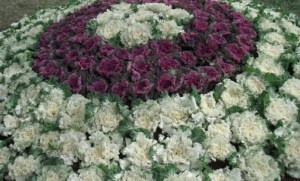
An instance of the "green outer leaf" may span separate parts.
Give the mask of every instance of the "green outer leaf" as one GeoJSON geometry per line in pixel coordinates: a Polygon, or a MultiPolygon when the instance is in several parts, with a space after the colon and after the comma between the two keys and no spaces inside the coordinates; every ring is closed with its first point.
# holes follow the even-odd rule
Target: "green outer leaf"
{"type": "Polygon", "coordinates": [[[63,165],[64,163],[62,159],[57,157],[51,157],[49,158],[48,158],[43,161],[43,165],[51,165],[55,166],[59,165],[63,165]]]}
{"type": "Polygon", "coordinates": [[[152,165],[151,170],[152,170],[153,178],[157,180],[158,181],[162,181],[166,178],[167,178],[171,175],[172,175],[179,171],[178,170],[175,164],[170,164],[162,165],[156,162],[155,161],[152,165]]]}
{"type": "Polygon", "coordinates": [[[136,135],[140,132],[144,133],[147,138],[151,138],[151,132],[149,130],[142,128],[135,128],[134,123],[130,120],[127,118],[126,118],[121,121],[120,121],[118,129],[119,132],[123,137],[128,136],[133,139],[135,139],[136,135]]]}
{"type": "Polygon", "coordinates": [[[94,106],[92,102],[90,102],[86,104],[85,111],[85,120],[87,120],[93,117],[94,113],[94,106]]]}
{"type": "Polygon", "coordinates": [[[43,122],[42,127],[41,133],[47,133],[47,132],[59,130],[59,125],[56,123],[44,123],[43,122]]]}
{"type": "Polygon", "coordinates": [[[105,180],[110,181],[114,180],[114,175],[115,175],[121,172],[122,170],[119,165],[113,165],[112,168],[109,168],[107,165],[101,164],[98,166],[105,174],[105,180]]]}
{"type": "Polygon", "coordinates": [[[213,169],[209,166],[207,162],[206,162],[204,157],[200,157],[198,161],[199,161],[198,164],[200,170],[204,175],[204,180],[209,181],[211,180],[209,176],[208,175],[213,172],[213,169]]]}
{"type": "Polygon", "coordinates": [[[226,110],[226,116],[228,116],[234,113],[241,113],[245,111],[245,109],[238,106],[233,106],[227,109],[226,110]]]}
{"type": "Polygon", "coordinates": [[[225,88],[224,85],[221,83],[219,84],[217,84],[214,91],[213,96],[217,102],[221,97],[222,92],[226,89],[225,88]]]}
{"type": "Polygon", "coordinates": [[[20,95],[18,94],[13,94],[15,95],[11,95],[7,101],[5,103],[5,107],[9,110],[13,109],[17,106],[19,98],[20,98],[20,95]]]}
{"type": "Polygon", "coordinates": [[[270,97],[269,92],[270,91],[266,90],[257,98],[252,97],[250,101],[251,101],[252,109],[254,109],[258,112],[261,117],[264,117],[264,113],[266,108],[270,103],[270,97]]]}
{"type": "Polygon", "coordinates": [[[229,165],[234,168],[238,168],[237,157],[237,152],[235,152],[231,154],[227,159],[229,165]]]}
{"type": "Polygon", "coordinates": [[[195,142],[202,143],[206,138],[205,132],[199,127],[197,127],[193,129],[192,130],[191,138],[193,142],[195,142]]]}
{"type": "Polygon", "coordinates": [[[289,76],[287,75],[277,76],[274,74],[270,73],[267,73],[263,74],[264,81],[265,80],[269,83],[271,87],[276,88],[277,88],[281,87],[284,83],[285,82],[289,79],[289,76]]]}

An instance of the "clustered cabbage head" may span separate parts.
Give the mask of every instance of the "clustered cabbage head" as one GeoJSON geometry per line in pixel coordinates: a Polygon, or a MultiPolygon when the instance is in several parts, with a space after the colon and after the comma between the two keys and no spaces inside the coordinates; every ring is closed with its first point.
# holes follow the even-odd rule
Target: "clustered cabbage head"
{"type": "MultiPolygon", "coordinates": [[[[191,14],[192,18],[189,23],[183,27],[184,31],[172,39],[153,39],[145,43],[128,48],[113,45],[90,30],[91,20],[120,2],[116,0],[104,0],[87,7],[50,26],[47,31],[41,35],[39,49],[34,62],[34,68],[43,78],[57,77],[59,81],[66,83],[71,89],[73,93],[87,94],[93,92],[101,94],[108,93],[116,94],[123,98],[130,100],[137,98],[157,98],[162,92],[175,93],[181,93],[195,89],[202,93],[210,91],[219,80],[224,77],[231,77],[240,70],[243,59],[250,53],[255,53],[255,45],[256,33],[251,22],[247,20],[240,14],[225,4],[207,0],[202,2],[185,0],[179,1],[163,1],[167,6],[174,8],[180,8],[191,14]]],[[[125,0],[131,6],[138,7],[140,3],[153,3],[162,4],[160,0],[125,0]]]]}

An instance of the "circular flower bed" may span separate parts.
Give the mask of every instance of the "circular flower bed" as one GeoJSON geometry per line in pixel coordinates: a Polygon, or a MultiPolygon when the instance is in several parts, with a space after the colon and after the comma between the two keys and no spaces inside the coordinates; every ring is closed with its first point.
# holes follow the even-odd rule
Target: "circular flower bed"
{"type": "MultiPolygon", "coordinates": [[[[84,0],[77,0],[65,6],[54,9],[43,10],[30,17],[25,17],[0,34],[0,180],[66,180],[70,181],[89,180],[196,180],[262,180],[267,181],[300,179],[300,48],[300,34],[299,21],[294,15],[267,8],[250,0],[245,1],[225,0],[221,2],[209,1],[178,1],[174,0],[156,1],[128,0],[120,4],[119,0],[102,1],[84,0]],[[136,13],[151,4],[155,7],[163,7],[186,12],[193,17],[188,21],[176,21],[176,16],[166,16],[162,21],[175,21],[176,26],[182,26],[179,31],[170,30],[170,34],[162,30],[157,23],[151,21],[151,38],[137,43],[123,43],[120,31],[109,39],[101,30],[106,24],[99,23],[101,16],[111,8],[111,12],[131,10],[136,13]]],[[[125,36],[139,41],[132,34],[125,36]]]]}
{"type": "Polygon", "coordinates": [[[116,94],[129,101],[139,98],[158,98],[162,92],[175,93],[183,93],[194,88],[201,92],[209,92],[223,77],[231,77],[241,69],[242,61],[249,52],[255,52],[254,42],[256,35],[251,22],[225,4],[211,1],[201,3],[194,1],[168,2],[168,5],[160,3],[135,4],[139,1],[131,1],[131,5],[126,3],[116,4],[120,1],[101,1],[83,9],[54,24],[41,36],[38,54],[34,66],[39,74],[46,78],[53,76],[57,77],[60,81],[68,84],[73,93],[79,93],[86,95],[91,92],[116,94]]]}

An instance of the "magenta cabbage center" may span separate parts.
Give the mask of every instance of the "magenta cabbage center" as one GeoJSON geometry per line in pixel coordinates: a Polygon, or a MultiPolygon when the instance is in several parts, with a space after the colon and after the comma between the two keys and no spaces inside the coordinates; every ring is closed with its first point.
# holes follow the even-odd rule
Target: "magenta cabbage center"
{"type": "Polygon", "coordinates": [[[241,69],[244,60],[247,55],[255,53],[255,42],[257,35],[251,22],[226,4],[208,0],[201,3],[195,0],[182,0],[178,1],[172,0],[128,0],[124,1],[134,6],[144,3],[164,3],[175,8],[181,8],[193,15],[193,19],[184,28],[184,32],[178,35],[175,39],[151,40],[145,44],[128,48],[112,45],[90,31],[87,24],[92,20],[115,4],[120,4],[119,0],[101,0],[74,13],[69,15],[64,19],[51,25],[41,36],[38,50],[36,54],[33,69],[41,76],[46,79],[56,77],[59,82],[67,84],[73,93],[77,93],[85,95],[92,93],[104,94],[108,93],[115,94],[128,102],[137,98],[146,99],[154,99],[167,92],[169,94],[190,92],[194,89],[201,93],[205,93],[212,90],[217,83],[224,77],[233,78],[241,69]]]}

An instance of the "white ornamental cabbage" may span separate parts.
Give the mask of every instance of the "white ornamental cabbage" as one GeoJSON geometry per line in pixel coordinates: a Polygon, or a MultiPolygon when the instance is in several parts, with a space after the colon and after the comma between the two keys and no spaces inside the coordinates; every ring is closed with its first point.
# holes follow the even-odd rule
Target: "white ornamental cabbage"
{"type": "Polygon", "coordinates": [[[151,11],[147,10],[141,10],[133,14],[131,14],[127,20],[128,23],[131,24],[138,22],[145,22],[149,21],[154,20],[158,21],[159,19],[159,15],[151,11]]]}
{"type": "Polygon", "coordinates": [[[224,80],[224,85],[225,89],[222,93],[221,95],[221,99],[227,108],[229,108],[233,106],[238,106],[244,108],[246,108],[248,104],[248,96],[245,92],[241,85],[228,79],[224,80]]]}
{"type": "Polygon", "coordinates": [[[292,78],[288,80],[287,80],[280,89],[281,91],[285,93],[293,96],[299,101],[300,101],[300,79],[292,78]]]}
{"type": "Polygon", "coordinates": [[[298,115],[298,108],[294,102],[288,99],[276,97],[272,97],[271,96],[269,105],[266,107],[265,112],[264,114],[269,121],[274,125],[275,125],[280,121],[282,121],[283,125],[286,126],[296,121],[296,119],[298,115]]]}
{"type": "Polygon", "coordinates": [[[155,154],[154,159],[157,161],[161,161],[164,163],[170,163],[177,164],[179,168],[180,169],[184,170],[188,168],[196,162],[199,157],[199,156],[203,155],[203,149],[201,145],[202,144],[196,143],[198,142],[193,143],[190,137],[192,132],[188,130],[184,132],[180,131],[176,132],[170,137],[164,138],[166,139],[161,140],[166,146],[162,148],[162,147],[158,145],[153,147],[155,154]]]}
{"type": "Polygon", "coordinates": [[[127,28],[127,24],[120,20],[112,20],[108,22],[102,27],[100,27],[96,30],[96,34],[100,36],[105,40],[107,41],[117,36],[121,31],[122,30],[127,28]]]}
{"type": "Polygon", "coordinates": [[[167,39],[167,38],[171,38],[175,36],[180,33],[183,33],[184,31],[182,26],[178,26],[175,20],[169,20],[167,21],[163,20],[158,22],[160,23],[157,25],[157,29],[162,33],[162,38],[167,39]]]}
{"type": "Polygon", "coordinates": [[[4,68],[3,74],[5,78],[6,81],[9,82],[10,82],[13,75],[16,75],[21,73],[25,73],[24,69],[19,65],[19,64],[15,63],[11,65],[5,69],[4,68]]]}
{"type": "Polygon", "coordinates": [[[281,64],[277,63],[273,58],[265,54],[260,54],[259,57],[254,60],[253,65],[254,67],[259,69],[262,73],[272,73],[276,75],[276,76],[280,76],[284,74],[285,71],[284,70],[281,64]]]}
{"type": "Polygon", "coordinates": [[[230,122],[222,121],[220,121],[220,122],[212,124],[209,125],[206,132],[206,135],[208,139],[211,139],[215,137],[223,137],[225,140],[230,141],[232,136],[232,135],[230,127],[230,122]]]}
{"type": "MultiPolygon", "coordinates": [[[[54,131],[50,131],[46,133],[40,135],[39,141],[39,145],[42,150],[49,155],[53,155],[54,153],[54,149],[58,146],[59,136],[59,132],[54,131]]],[[[54,154],[57,155],[57,153],[54,154]]]]}
{"type": "Polygon", "coordinates": [[[147,43],[151,39],[164,39],[166,38],[171,39],[175,37],[179,34],[184,32],[183,23],[186,23],[194,17],[186,10],[177,8],[175,9],[163,3],[147,3],[138,5],[134,8],[131,4],[123,3],[113,5],[111,9],[99,15],[93,20],[98,26],[96,30],[96,35],[100,36],[105,40],[109,42],[115,43],[115,40],[120,40],[121,42],[116,43],[121,43],[126,47],[131,48],[135,46],[147,43]]]}
{"type": "Polygon", "coordinates": [[[133,107],[132,111],[132,115],[131,115],[134,122],[134,125],[138,128],[143,128],[151,131],[155,131],[158,126],[160,122],[160,117],[159,117],[161,110],[161,108],[157,101],[151,100],[149,100],[137,106],[133,107]]]}
{"type": "Polygon", "coordinates": [[[17,117],[13,116],[9,114],[5,115],[3,119],[3,123],[5,128],[5,132],[2,133],[5,135],[11,135],[13,130],[14,130],[20,126],[20,119],[17,117]]]}
{"type": "Polygon", "coordinates": [[[182,172],[178,174],[171,175],[168,177],[163,180],[165,181],[202,181],[202,177],[201,176],[197,176],[197,175],[189,171],[185,171],[183,172],[182,172]]]}
{"type": "Polygon", "coordinates": [[[271,30],[275,30],[275,31],[280,33],[281,31],[282,33],[282,30],[280,26],[279,27],[278,23],[272,21],[272,20],[264,18],[261,18],[260,20],[259,27],[261,30],[266,31],[271,30]]]}
{"type": "Polygon", "coordinates": [[[116,130],[116,129],[119,125],[119,123],[123,118],[123,116],[119,113],[118,109],[117,104],[118,103],[114,102],[105,101],[105,102],[101,104],[101,106],[95,108],[94,111],[94,118],[93,116],[91,131],[93,131],[102,130],[104,133],[116,130]]]}
{"type": "Polygon", "coordinates": [[[148,139],[143,133],[139,133],[136,138],[136,140],[124,148],[123,153],[125,155],[126,155],[128,160],[135,166],[139,167],[144,168],[144,167],[149,168],[152,166],[152,159],[149,153],[151,149],[152,146],[157,143],[157,141],[152,139],[148,139]]]}
{"type": "Polygon", "coordinates": [[[254,96],[259,96],[266,88],[265,82],[259,77],[254,75],[248,75],[248,76],[245,74],[241,74],[237,76],[237,79],[240,84],[244,85],[246,89],[250,91],[254,96]]]}
{"type": "Polygon", "coordinates": [[[198,107],[194,98],[195,97],[193,97],[186,94],[184,96],[180,97],[181,96],[177,96],[169,97],[165,98],[159,103],[161,108],[161,113],[160,118],[163,122],[163,124],[167,124],[172,126],[173,127],[177,128],[181,125],[185,125],[190,117],[192,113],[193,113],[198,110],[198,107]]]}
{"type": "Polygon", "coordinates": [[[223,106],[222,102],[216,102],[216,101],[213,96],[213,92],[210,92],[206,94],[201,94],[201,98],[200,107],[202,112],[206,115],[207,119],[212,120],[216,120],[221,118],[225,116],[224,104],[223,106]]]}
{"type": "Polygon", "coordinates": [[[245,1],[236,2],[232,2],[230,5],[236,10],[240,12],[244,12],[248,6],[249,3],[251,3],[251,0],[243,0],[245,1]]]}
{"type": "Polygon", "coordinates": [[[281,17],[282,14],[279,12],[273,10],[275,9],[271,8],[267,8],[263,10],[263,12],[269,15],[271,19],[275,19],[275,20],[281,17]]]}
{"type": "Polygon", "coordinates": [[[35,107],[38,103],[36,100],[40,92],[41,88],[41,86],[30,85],[27,89],[23,90],[20,95],[20,100],[19,98],[18,103],[16,107],[20,109],[20,114],[24,114],[28,112],[29,112],[30,108],[35,107]]]}
{"type": "Polygon", "coordinates": [[[71,128],[75,129],[86,130],[85,120],[85,112],[86,104],[89,102],[88,99],[87,99],[81,95],[75,94],[77,95],[72,95],[72,96],[68,98],[67,102],[63,107],[61,113],[61,117],[59,121],[59,127],[63,129],[71,128]]]}
{"type": "Polygon", "coordinates": [[[141,10],[147,10],[151,11],[155,13],[164,13],[170,11],[168,10],[172,10],[172,7],[167,5],[163,3],[145,3],[147,4],[142,4],[138,5],[138,9],[141,10]]]}
{"type": "Polygon", "coordinates": [[[79,169],[78,172],[78,174],[74,173],[71,173],[68,178],[67,181],[103,181],[105,180],[105,176],[101,169],[95,166],[91,166],[91,167],[79,169]]]}
{"type": "Polygon", "coordinates": [[[299,179],[300,177],[300,133],[298,130],[297,132],[293,132],[287,139],[286,138],[284,151],[285,157],[284,155],[283,161],[285,164],[287,168],[287,173],[293,177],[299,179]]]}
{"type": "Polygon", "coordinates": [[[248,18],[252,20],[253,20],[258,17],[259,13],[259,10],[251,7],[247,7],[246,10],[246,14],[247,12],[246,17],[248,18]]]}
{"type": "Polygon", "coordinates": [[[208,158],[214,161],[219,160],[223,161],[227,158],[234,152],[236,151],[235,147],[229,142],[231,140],[228,140],[222,136],[217,136],[210,139],[206,139],[204,143],[203,144],[206,156],[208,158]]]}
{"type": "MultiPolygon", "coordinates": [[[[115,142],[115,140],[112,140],[109,135],[106,135],[99,131],[97,131],[90,136],[90,144],[82,145],[79,151],[83,156],[84,165],[91,165],[93,164],[98,165],[102,164],[106,165],[110,165],[113,161],[118,161],[119,159],[119,153],[121,146],[120,144],[115,142]]],[[[118,139],[122,139],[119,136],[118,139]]]]}
{"type": "Polygon", "coordinates": [[[270,43],[280,44],[284,46],[288,46],[288,43],[284,36],[282,34],[275,32],[271,32],[269,33],[264,36],[265,40],[269,42],[270,43]]]}
{"type": "Polygon", "coordinates": [[[4,167],[5,166],[8,164],[12,153],[11,154],[11,150],[7,147],[4,147],[0,149],[0,169],[1,171],[4,167]]]}
{"type": "Polygon", "coordinates": [[[208,174],[209,178],[213,181],[243,181],[242,175],[241,174],[241,170],[237,168],[230,170],[227,168],[223,169],[221,169],[215,170],[211,173],[208,174]]]}
{"type": "Polygon", "coordinates": [[[250,145],[261,144],[265,142],[268,137],[269,133],[269,131],[267,127],[266,121],[264,120],[253,112],[245,111],[247,112],[231,114],[229,119],[231,123],[231,127],[235,141],[237,142],[241,142],[246,145],[250,145]]]}
{"type": "Polygon", "coordinates": [[[258,51],[267,55],[271,57],[272,59],[277,60],[285,51],[283,45],[279,44],[271,45],[273,44],[268,43],[264,42],[266,43],[258,43],[257,45],[258,51]]]}
{"type": "Polygon", "coordinates": [[[145,23],[135,23],[124,30],[124,31],[120,36],[122,44],[123,44],[127,47],[132,47],[136,45],[139,45],[147,43],[152,37],[151,27],[149,24],[145,23]]]}
{"type": "Polygon", "coordinates": [[[115,176],[115,180],[118,181],[154,181],[153,177],[152,179],[152,174],[147,170],[143,170],[139,167],[130,167],[130,169],[125,170],[120,173],[116,175],[115,176]]]}
{"type": "Polygon", "coordinates": [[[290,33],[294,34],[299,37],[300,35],[300,27],[297,26],[291,22],[284,18],[282,18],[280,24],[281,22],[281,26],[285,28],[285,30],[289,32],[290,33]]]}
{"type": "Polygon", "coordinates": [[[122,12],[131,13],[131,4],[122,2],[119,4],[117,4],[111,5],[111,9],[114,11],[118,11],[122,12]]]}
{"type": "Polygon", "coordinates": [[[170,19],[174,19],[177,22],[188,20],[194,17],[193,16],[192,14],[191,14],[187,11],[183,9],[175,8],[177,9],[169,9],[169,10],[165,12],[166,17],[170,19]]]}
{"type": "Polygon", "coordinates": [[[13,147],[18,150],[21,151],[30,146],[37,143],[40,133],[41,125],[37,123],[30,125],[26,125],[21,128],[17,131],[14,132],[12,136],[14,141],[14,143],[13,147]]]}
{"type": "Polygon", "coordinates": [[[36,112],[37,118],[43,122],[53,123],[56,122],[59,116],[59,113],[63,103],[64,99],[64,94],[62,90],[60,89],[55,88],[51,90],[48,96],[46,96],[45,101],[40,103],[38,107],[36,112]]]}
{"type": "Polygon", "coordinates": [[[82,146],[86,141],[86,137],[84,133],[71,130],[70,131],[66,131],[66,132],[61,134],[59,138],[58,147],[59,154],[61,159],[63,159],[65,164],[68,165],[72,165],[73,163],[78,161],[78,158],[81,158],[82,156],[79,152],[79,151],[82,146]]]}
{"type": "Polygon", "coordinates": [[[267,155],[262,151],[264,150],[248,149],[244,155],[239,158],[238,163],[243,175],[245,180],[254,181],[260,180],[269,181],[273,181],[277,179],[281,180],[280,179],[280,170],[277,162],[271,156],[267,155]]]}
{"type": "Polygon", "coordinates": [[[21,156],[17,157],[14,161],[14,162],[8,165],[9,177],[10,178],[13,180],[20,181],[24,181],[29,179],[40,167],[40,163],[38,159],[36,159],[31,155],[27,157],[21,156]]]}
{"type": "Polygon", "coordinates": [[[52,165],[50,166],[45,166],[39,169],[37,179],[39,181],[51,181],[66,180],[68,177],[72,169],[70,166],[62,165],[52,165]]]}

